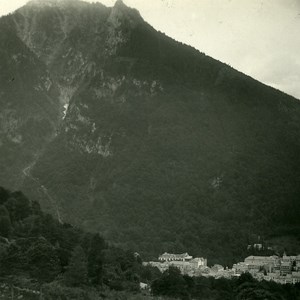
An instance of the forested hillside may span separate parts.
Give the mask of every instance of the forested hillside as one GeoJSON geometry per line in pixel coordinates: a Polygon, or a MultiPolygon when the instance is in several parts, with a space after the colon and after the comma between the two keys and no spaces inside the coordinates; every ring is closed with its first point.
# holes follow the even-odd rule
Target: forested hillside
{"type": "Polygon", "coordinates": [[[1,283],[0,298],[5,291],[4,286],[17,291],[24,291],[27,299],[60,299],[60,297],[68,297],[63,299],[99,299],[101,293],[107,297],[114,291],[123,291],[128,294],[140,292],[139,282],[144,277],[144,273],[140,257],[131,252],[127,252],[109,245],[104,240],[99,234],[85,232],[68,224],[61,224],[51,216],[42,212],[38,203],[28,199],[20,192],[11,192],[0,187],[0,279],[1,283]]]}
{"type": "Polygon", "coordinates": [[[300,296],[300,285],[282,285],[270,282],[258,282],[253,279],[250,274],[243,274],[240,278],[231,280],[200,277],[193,278],[185,275],[181,275],[179,270],[173,267],[161,274],[157,269],[150,266],[143,267],[141,258],[138,254],[122,250],[107,244],[99,234],[84,232],[68,224],[61,224],[51,216],[43,213],[38,203],[29,200],[20,192],[11,192],[0,187],[0,299],[13,299],[36,300],[40,299],[51,300],[61,299],[88,300],[113,299],[127,300],[184,299],[215,300],[251,299],[298,300],[300,296]],[[140,281],[148,284],[150,290],[140,290],[140,281]]]}

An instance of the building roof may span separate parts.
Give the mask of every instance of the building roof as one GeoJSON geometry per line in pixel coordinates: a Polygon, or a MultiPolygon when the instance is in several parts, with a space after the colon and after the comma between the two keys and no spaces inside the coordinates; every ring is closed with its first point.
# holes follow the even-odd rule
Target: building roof
{"type": "Polygon", "coordinates": [[[260,260],[271,260],[273,261],[277,259],[277,257],[275,256],[255,256],[251,255],[253,256],[249,256],[245,258],[245,262],[247,260],[255,260],[253,261],[257,260],[255,261],[260,260]]]}
{"type": "Polygon", "coordinates": [[[174,254],[165,252],[166,253],[164,253],[158,257],[162,258],[166,258],[167,259],[172,258],[177,259],[192,258],[192,256],[191,256],[187,253],[178,254],[174,254]]]}
{"type": "Polygon", "coordinates": [[[245,258],[246,259],[253,259],[251,260],[255,259],[253,260],[257,259],[256,260],[262,259],[266,259],[270,257],[266,256],[254,256],[252,255],[245,258]]]}

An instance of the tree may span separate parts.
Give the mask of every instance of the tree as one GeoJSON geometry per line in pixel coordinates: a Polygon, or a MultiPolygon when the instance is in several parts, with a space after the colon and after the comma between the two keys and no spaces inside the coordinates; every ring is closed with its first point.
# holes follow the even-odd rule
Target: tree
{"type": "Polygon", "coordinates": [[[241,275],[238,279],[238,285],[242,285],[244,283],[251,283],[255,282],[255,280],[250,273],[247,272],[242,274],[241,275]]]}
{"type": "Polygon", "coordinates": [[[8,216],[9,215],[8,211],[5,206],[1,205],[0,208],[0,217],[4,216],[8,216]]]}
{"type": "Polygon", "coordinates": [[[30,203],[28,199],[21,193],[20,192],[16,192],[11,194],[14,195],[8,199],[5,204],[6,207],[9,212],[12,222],[14,222],[22,220],[30,215],[31,211],[30,203]]]}
{"type": "Polygon", "coordinates": [[[28,268],[31,276],[43,282],[49,282],[55,279],[55,278],[61,271],[60,262],[57,253],[55,249],[48,241],[43,238],[39,238],[37,241],[32,244],[26,253],[28,264],[28,268]]]}
{"type": "Polygon", "coordinates": [[[283,298],[274,294],[270,291],[265,290],[261,289],[258,287],[252,287],[254,288],[249,288],[241,290],[238,294],[236,299],[239,300],[267,300],[265,299],[272,300],[278,300],[283,298]]]}
{"type": "Polygon", "coordinates": [[[1,187],[0,188],[0,204],[2,204],[6,202],[9,196],[9,192],[5,189],[1,187]]]}
{"type": "Polygon", "coordinates": [[[2,265],[3,265],[3,262],[5,262],[7,255],[7,251],[8,245],[3,243],[0,243],[0,275],[6,274],[5,273],[5,271],[2,265]]]}
{"type": "Polygon", "coordinates": [[[142,281],[147,283],[152,281],[160,277],[161,275],[161,273],[157,267],[154,267],[150,265],[147,265],[142,267],[140,272],[141,280],[142,281]]]}
{"type": "Polygon", "coordinates": [[[74,250],[73,251],[69,264],[65,273],[64,276],[65,281],[66,285],[76,287],[74,286],[79,286],[87,283],[87,274],[88,276],[87,261],[86,256],[81,246],[76,246],[74,250]]]}
{"type": "Polygon", "coordinates": [[[11,230],[11,224],[9,216],[3,216],[1,217],[0,218],[0,236],[2,236],[8,238],[10,234],[11,230]]]}
{"type": "Polygon", "coordinates": [[[0,236],[2,236],[8,238],[10,234],[11,230],[11,222],[8,211],[7,210],[5,206],[1,205],[0,208],[0,236]]]}
{"type": "Polygon", "coordinates": [[[154,295],[159,295],[172,297],[184,299],[188,298],[189,293],[187,288],[187,284],[183,276],[181,275],[180,270],[175,267],[170,266],[169,269],[164,272],[161,277],[153,282],[151,288],[154,295]]]}
{"type": "Polygon", "coordinates": [[[97,284],[95,285],[101,284],[103,275],[103,260],[104,258],[103,251],[106,247],[104,239],[98,234],[96,234],[92,236],[90,243],[90,247],[88,251],[88,276],[90,279],[92,284],[97,284]]]}

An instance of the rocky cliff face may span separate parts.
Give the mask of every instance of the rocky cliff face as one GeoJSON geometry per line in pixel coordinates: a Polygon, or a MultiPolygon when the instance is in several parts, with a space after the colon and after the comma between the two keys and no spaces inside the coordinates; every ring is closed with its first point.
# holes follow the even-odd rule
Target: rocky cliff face
{"type": "MultiPolygon", "coordinates": [[[[300,192],[296,182],[300,179],[299,158],[300,105],[297,100],[272,89],[193,49],[172,40],[145,23],[137,11],[129,8],[119,0],[113,8],[74,0],[66,1],[50,0],[46,1],[32,1],[9,17],[1,19],[0,29],[4,32],[1,49],[9,59],[2,59],[0,66],[7,71],[0,81],[5,94],[1,94],[1,132],[2,170],[11,174],[9,181],[18,186],[23,182],[22,189],[33,198],[40,199],[45,209],[54,212],[58,218],[102,233],[108,239],[147,254],[155,254],[162,251],[188,251],[212,257],[221,256],[223,261],[232,262],[232,258],[243,252],[247,239],[254,234],[268,235],[276,230],[280,236],[286,228],[299,229],[297,196],[300,192]],[[13,83],[11,74],[17,74],[13,83]],[[10,168],[10,161],[17,167],[10,168]]],[[[3,174],[1,185],[6,184],[3,174]]]]}

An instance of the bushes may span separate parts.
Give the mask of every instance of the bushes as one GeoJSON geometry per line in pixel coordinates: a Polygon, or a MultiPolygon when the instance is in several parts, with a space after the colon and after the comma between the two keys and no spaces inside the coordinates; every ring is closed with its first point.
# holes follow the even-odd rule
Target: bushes
{"type": "Polygon", "coordinates": [[[4,220],[12,218],[12,222],[7,222],[7,226],[0,228],[3,236],[9,236],[9,239],[1,236],[0,245],[0,268],[1,276],[8,277],[30,278],[40,286],[46,283],[54,283],[46,286],[50,299],[57,293],[62,295],[70,293],[76,295],[74,299],[94,299],[85,297],[91,297],[88,291],[92,286],[100,288],[105,285],[112,289],[123,291],[139,291],[139,275],[142,269],[141,260],[131,252],[127,252],[115,247],[109,246],[99,234],[84,232],[67,224],[61,224],[51,216],[43,213],[37,203],[29,201],[22,193],[11,193],[0,188],[0,198],[2,205],[0,205],[0,224],[5,224],[4,220]],[[56,292],[51,288],[58,284],[62,286],[56,292]]]}
{"type": "Polygon", "coordinates": [[[185,277],[180,274],[180,270],[174,267],[171,267],[163,273],[160,279],[155,280],[152,284],[151,288],[154,295],[159,295],[173,297],[183,299],[189,299],[189,290],[191,287],[189,280],[189,277],[185,277]]]}
{"type": "Polygon", "coordinates": [[[169,296],[180,299],[211,300],[280,300],[298,300],[300,296],[300,285],[283,285],[265,281],[259,282],[253,279],[250,274],[244,274],[238,279],[231,279],[231,280],[223,278],[218,279],[202,277],[194,277],[182,276],[178,270],[171,268],[165,272],[151,284],[152,293],[157,296],[169,296]]]}
{"type": "Polygon", "coordinates": [[[2,236],[6,238],[8,238],[10,234],[11,230],[11,222],[9,214],[5,206],[1,205],[0,208],[0,236],[2,236]]]}
{"type": "Polygon", "coordinates": [[[61,272],[61,267],[58,255],[56,250],[47,240],[40,238],[36,242],[32,243],[25,255],[27,259],[28,263],[28,268],[30,276],[35,279],[41,282],[50,282],[54,280],[61,272]]]}
{"type": "Polygon", "coordinates": [[[64,275],[64,279],[67,286],[74,287],[76,287],[87,284],[88,277],[87,260],[86,256],[81,246],[76,246],[74,250],[73,251],[69,264],[66,271],[64,275]]]}

